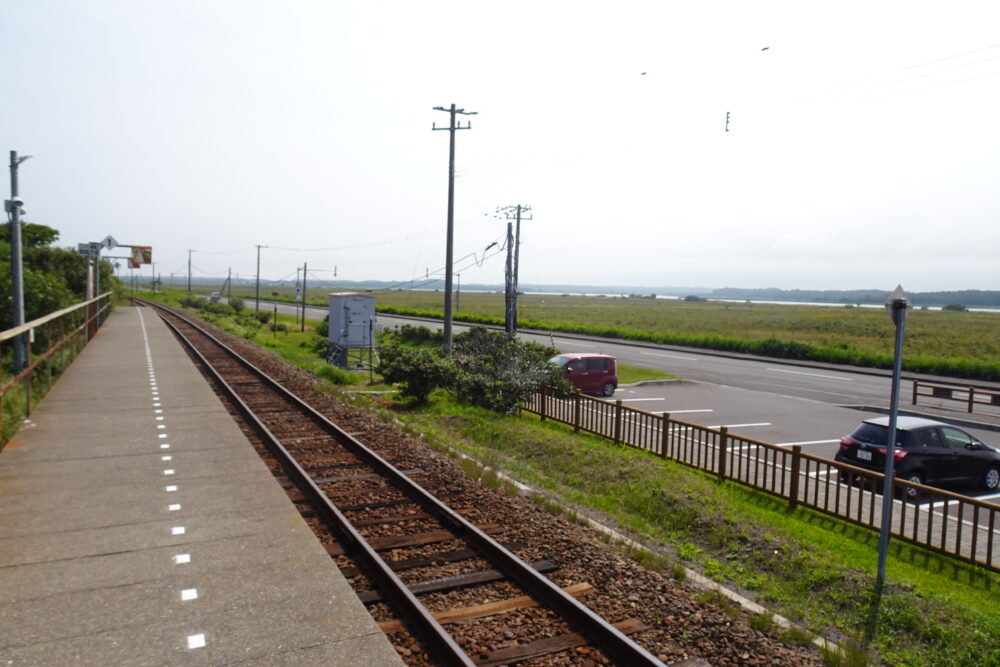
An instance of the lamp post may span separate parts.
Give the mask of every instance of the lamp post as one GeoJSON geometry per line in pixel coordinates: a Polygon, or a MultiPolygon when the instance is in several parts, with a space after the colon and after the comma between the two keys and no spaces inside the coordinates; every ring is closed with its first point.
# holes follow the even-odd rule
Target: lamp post
{"type": "MultiPolygon", "coordinates": [[[[10,165],[11,199],[7,202],[7,209],[10,214],[11,244],[12,287],[13,309],[13,326],[17,327],[24,324],[25,320],[23,286],[22,241],[20,216],[22,212],[21,207],[23,203],[20,199],[18,189],[18,168],[21,163],[33,156],[29,155],[18,155],[16,150],[10,150],[10,165]]],[[[20,334],[14,340],[14,371],[15,375],[25,368],[26,362],[25,334],[20,334]]]]}
{"type": "Polygon", "coordinates": [[[895,326],[895,337],[894,356],[886,453],[885,458],[882,517],[880,533],[876,589],[881,592],[884,583],[887,552],[892,522],[893,498],[893,483],[900,376],[901,372],[902,349],[906,312],[911,305],[901,286],[897,285],[896,289],[887,298],[885,306],[895,326]]]}

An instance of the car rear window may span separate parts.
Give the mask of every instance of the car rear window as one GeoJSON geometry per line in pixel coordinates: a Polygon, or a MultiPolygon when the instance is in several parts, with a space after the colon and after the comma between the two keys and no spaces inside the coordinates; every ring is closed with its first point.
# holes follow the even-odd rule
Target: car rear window
{"type": "MultiPolygon", "coordinates": [[[[884,426],[866,423],[862,423],[851,433],[850,437],[857,441],[880,446],[885,446],[888,438],[888,427],[884,426]]],[[[896,435],[897,446],[908,449],[912,447],[914,441],[913,434],[908,431],[897,430],[896,435]]]]}

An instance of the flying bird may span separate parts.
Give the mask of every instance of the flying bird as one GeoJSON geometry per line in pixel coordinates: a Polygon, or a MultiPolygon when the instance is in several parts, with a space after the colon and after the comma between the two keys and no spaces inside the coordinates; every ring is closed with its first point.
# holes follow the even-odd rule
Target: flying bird
{"type": "Polygon", "coordinates": [[[640,76],[645,76],[646,74],[646,72],[641,72],[640,76]]]}
{"type": "Polygon", "coordinates": [[[770,47],[764,47],[760,50],[763,51],[769,50],[770,47]]]}

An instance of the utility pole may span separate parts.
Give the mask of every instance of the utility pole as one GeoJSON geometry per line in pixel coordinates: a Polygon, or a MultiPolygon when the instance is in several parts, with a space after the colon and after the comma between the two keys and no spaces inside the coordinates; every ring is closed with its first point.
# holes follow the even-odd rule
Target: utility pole
{"type": "MultiPolygon", "coordinates": [[[[22,235],[20,216],[23,212],[21,208],[23,202],[19,199],[18,182],[18,168],[21,163],[33,156],[29,155],[18,156],[17,150],[10,150],[10,161],[11,198],[7,203],[7,210],[10,214],[11,242],[12,287],[13,307],[13,326],[17,327],[25,323],[23,284],[22,235]]],[[[27,358],[26,351],[25,334],[21,334],[14,338],[14,375],[18,374],[25,367],[27,358]]]]}
{"type": "Polygon", "coordinates": [[[188,249],[188,267],[187,288],[187,292],[190,297],[191,294],[191,256],[194,250],[188,249]]]}
{"type": "Polygon", "coordinates": [[[302,322],[300,331],[304,332],[306,305],[307,270],[307,262],[304,262],[303,270],[302,289],[302,322]]]}
{"type": "Polygon", "coordinates": [[[455,131],[471,128],[471,121],[467,121],[466,125],[456,124],[456,115],[476,115],[478,112],[468,112],[463,109],[457,109],[455,104],[451,104],[450,108],[434,107],[434,110],[448,112],[450,116],[450,123],[448,128],[438,128],[432,123],[432,130],[446,130],[450,132],[447,225],[444,312],[443,335],[443,350],[446,355],[450,355],[452,344],[452,302],[451,298],[452,286],[454,214],[454,173],[455,151],[455,131]]]}
{"type": "Polygon", "coordinates": [[[259,312],[260,289],[260,252],[261,248],[267,248],[267,246],[260,245],[256,245],[257,251],[257,268],[256,277],[255,300],[255,312],[259,312]]]}
{"type": "Polygon", "coordinates": [[[508,221],[516,220],[516,231],[512,239],[511,223],[508,222],[508,237],[507,278],[506,283],[507,287],[506,322],[508,335],[514,335],[516,331],[518,282],[519,268],[520,224],[522,220],[531,220],[531,206],[518,205],[498,209],[498,213],[502,212],[508,221]]]}
{"type": "Polygon", "coordinates": [[[460,277],[460,273],[456,273],[457,283],[456,291],[455,308],[455,312],[460,312],[460,298],[461,288],[460,277]]]}
{"type": "Polygon", "coordinates": [[[231,267],[229,267],[228,270],[227,280],[228,290],[227,298],[231,300],[231,267]]]}

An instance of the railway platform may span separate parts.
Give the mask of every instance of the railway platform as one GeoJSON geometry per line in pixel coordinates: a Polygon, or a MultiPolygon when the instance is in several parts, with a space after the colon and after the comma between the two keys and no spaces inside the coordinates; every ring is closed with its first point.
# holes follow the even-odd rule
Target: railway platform
{"type": "Polygon", "coordinates": [[[0,665],[167,665],[171,664],[362,665],[369,667],[402,664],[397,654],[173,335],[152,311],[125,306],[116,310],[0,455],[0,665]]]}

